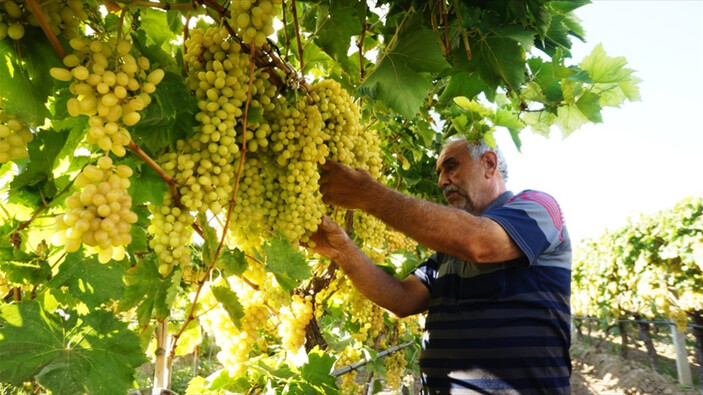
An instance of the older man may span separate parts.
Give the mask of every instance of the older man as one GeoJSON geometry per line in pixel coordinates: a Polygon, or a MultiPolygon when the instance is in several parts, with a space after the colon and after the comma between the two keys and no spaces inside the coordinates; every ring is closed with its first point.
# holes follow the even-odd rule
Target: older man
{"type": "Polygon", "coordinates": [[[569,393],[571,366],[569,352],[571,245],[560,208],[552,196],[528,189],[515,195],[506,189],[507,167],[501,153],[482,142],[473,144],[462,139],[446,144],[437,161],[438,183],[450,207],[407,196],[377,182],[366,172],[350,168],[331,161],[321,166],[324,171],[319,184],[324,202],[346,208],[364,210],[436,252],[404,280],[398,280],[377,267],[359,250],[340,227],[328,218],[324,218],[313,238],[316,252],[336,261],[359,290],[372,301],[401,317],[428,311],[420,365],[425,391],[429,393],[497,393],[502,394],[569,393]]]}

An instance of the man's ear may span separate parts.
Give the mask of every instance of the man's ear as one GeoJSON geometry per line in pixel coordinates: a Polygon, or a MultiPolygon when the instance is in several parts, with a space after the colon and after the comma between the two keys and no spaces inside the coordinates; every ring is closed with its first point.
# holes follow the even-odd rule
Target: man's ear
{"type": "Polygon", "coordinates": [[[497,154],[492,151],[488,151],[481,157],[481,163],[484,170],[484,176],[487,178],[492,178],[498,170],[498,161],[497,154]]]}

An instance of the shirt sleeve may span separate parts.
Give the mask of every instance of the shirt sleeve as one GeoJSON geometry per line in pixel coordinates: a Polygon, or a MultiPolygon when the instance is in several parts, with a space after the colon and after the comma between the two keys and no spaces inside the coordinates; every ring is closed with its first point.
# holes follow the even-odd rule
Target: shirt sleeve
{"type": "Polygon", "coordinates": [[[564,236],[563,232],[564,224],[562,212],[555,199],[546,193],[530,190],[522,192],[514,197],[503,206],[487,211],[483,215],[494,220],[501,225],[527,257],[531,265],[537,257],[555,247],[562,241],[564,236]]]}
{"type": "Polygon", "coordinates": [[[434,280],[436,279],[439,265],[439,261],[438,254],[434,252],[428,259],[415,269],[413,270],[412,274],[416,277],[431,291],[434,284],[434,280]]]}

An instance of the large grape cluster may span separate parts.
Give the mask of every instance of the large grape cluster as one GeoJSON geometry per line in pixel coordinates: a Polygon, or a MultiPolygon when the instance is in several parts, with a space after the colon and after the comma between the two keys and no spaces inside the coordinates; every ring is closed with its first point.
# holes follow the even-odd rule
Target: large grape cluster
{"type": "Polygon", "coordinates": [[[131,225],[137,221],[137,216],[131,209],[132,199],[127,190],[130,184],[129,178],[132,174],[132,169],[125,165],[114,166],[110,156],[102,156],[96,165],[87,165],[76,178],[74,185],[81,189],[68,197],[65,202],[68,211],[56,218],[57,230],[52,241],[57,245],[64,245],[67,252],[77,251],[83,243],[98,252],[99,262],[105,263],[112,259],[121,260],[125,255],[124,247],[132,241],[130,233],[131,225]]]}
{"type": "Polygon", "coordinates": [[[63,58],[63,62],[66,68],[53,68],[49,71],[53,77],[62,81],[72,81],[69,87],[74,96],[67,101],[67,110],[71,116],[89,115],[89,129],[85,140],[90,144],[97,144],[105,151],[111,151],[118,156],[124,156],[126,152],[124,147],[132,140],[126,127],[134,126],[141,118],[140,112],[151,102],[150,94],[153,93],[165,74],[163,70],[157,69],[146,75],[151,63],[145,56],[132,56],[133,49],[131,42],[125,40],[119,41],[110,38],[106,43],[98,39],[74,38],[69,42],[75,52],[63,58]]]}
{"type": "Polygon", "coordinates": [[[369,171],[374,178],[379,178],[381,169],[381,145],[377,134],[372,130],[368,130],[360,123],[361,117],[360,109],[346,90],[337,81],[328,79],[320,81],[312,85],[310,94],[314,103],[318,106],[324,123],[323,130],[329,137],[328,145],[331,159],[354,168],[359,168],[369,171]]]}
{"type": "MultiPolygon", "coordinates": [[[[85,21],[88,17],[84,10],[80,0],[57,0],[59,1],[41,2],[39,4],[40,10],[47,20],[49,26],[54,34],[69,39],[76,37],[78,34],[77,28],[84,19],[85,21]]],[[[40,24],[37,18],[29,9],[25,0],[0,0],[0,40],[8,36],[15,40],[19,40],[25,36],[25,25],[39,26],[40,24]]]]}
{"type": "Polygon", "coordinates": [[[33,140],[33,136],[26,124],[16,117],[6,114],[0,99],[0,164],[13,160],[23,158],[28,156],[27,143],[33,140]]]}
{"type": "Polygon", "coordinates": [[[404,352],[401,350],[384,357],[384,365],[385,373],[384,378],[387,386],[389,386],[393,391],[398,391],[400,387],[407,362],[404,352]]]}
{"type": "Polygon", "coordinates": [[[266,41],[266,37],[274,34],[273,20],[278,12],[277,8],[282,4],[282,0],[241,0],[232,2],[230,9],[232,26],[237,34],[243,42],[248,44],[253,41],[256,46],[262,46],[266,41]]]}

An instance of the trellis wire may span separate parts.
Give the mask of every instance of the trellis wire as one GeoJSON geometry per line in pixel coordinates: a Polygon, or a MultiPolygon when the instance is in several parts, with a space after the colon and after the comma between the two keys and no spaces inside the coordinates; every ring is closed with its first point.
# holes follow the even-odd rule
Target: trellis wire
{"type": "Polygon", "coordinates": [[[333,371],[330,375],[334,377],[338,377],[344,374],[348,373],[352,371],[360,368],[373,361],[384,357],[395,352],[408,347],[415,343],[413,341],[408,341],[408,342],[389,348],[377,354],[376,358],[370,359],[363,359],[351,364],[340,368],[333,371]]]}

